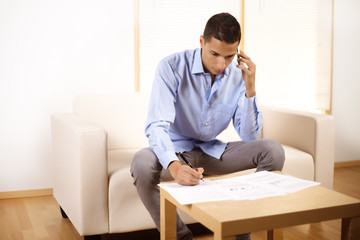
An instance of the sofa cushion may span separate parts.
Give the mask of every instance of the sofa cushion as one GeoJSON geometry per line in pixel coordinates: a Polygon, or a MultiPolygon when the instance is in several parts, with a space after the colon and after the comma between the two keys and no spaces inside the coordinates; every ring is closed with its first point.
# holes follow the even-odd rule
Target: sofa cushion
{"type": "Polygon", "coordinates": [[[130,174],[130,167],[128,166],[117,171],[112,174],[109,181],[109,233],[120,232],[125,232],[134,231],[142,229],[150,229],[155,227],[155,226],[149,214],[140,199],[133,183],[133,179],[130,174]]]}
{"type": "MultiPolygon", "coordinates": [[[[134,231],[146,229],[156,228],[149,214],[139,198],[130,173],[130,166],[132,158],[138,149],[122,149],[120,150],[113,150],[108,152],[109,184],[109,219],[110,233],[134,231]]],[[[286,159],[283,170],[284,173],[297,177],[309,180],[314,180],[314,166],[313,159],[311,155],[291,147],[283,145],[286,159]]],[[[197,221],[182,212],[178,212],[185,223],[193,223],[197,221]]],[[[250,169],[245,171],[230,174],[227,176],[233,176],[247,174],[255,171],[255,169],[250,169]]]]}
{"type": "Polygon", "coordinates": [[[108,153],[108,170],[109,178],[115,172],[124,168],[128,168],[131,164],[132,159],[134,155],[139,149],[129,148],[131,149],[127,149],[109,150],[108,153]]]}

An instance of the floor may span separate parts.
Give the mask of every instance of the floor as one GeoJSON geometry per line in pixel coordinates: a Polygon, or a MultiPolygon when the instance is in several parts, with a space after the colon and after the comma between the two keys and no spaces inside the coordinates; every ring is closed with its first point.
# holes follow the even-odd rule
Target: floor
{"type": "MultiPolygon", "coordinates": [[[[51,196],[39,197],[8,199],[0,200],[0,240],[26,240],[30,239],[45,240],[78,240],[83,239],[77,232],[69,220],[62,218],[56,200],[51,196]]],[[[325,240],[340,239],[340,230],[341,220],[333,220],[324,222],[301,225],[283,229],[276,233],[275,237],[278,238],[282,236],[286,240],[300,240],[304,239],[315,240],[325,240]]],[[[355,167],[336,168],[334,175],[334,190],[360,199],[360,166],[355,167]]],[[[159,239],[158,231],[153,230],[145,231],[122,234],[103,235],[102,240],[144,240],[159,239]]],[[[190,225],[191,230],[193,231],[195,240],[213,240],[211,232],[199,224],[190,225]]],[[[251,234],[252,240],[266,239],[266,231],[251,234]]]]}

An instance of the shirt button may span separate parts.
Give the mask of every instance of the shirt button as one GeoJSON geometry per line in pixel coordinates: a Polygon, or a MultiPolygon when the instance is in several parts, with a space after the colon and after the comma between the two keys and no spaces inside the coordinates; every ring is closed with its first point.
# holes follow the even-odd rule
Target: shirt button
{"type": "Polygon", "coordinates": [[[211,86],[208,84],[207,83],[206,88],[209,88],[211,86]]]}
{"type": "Polygon", "coordinates": [[[210,106],[210,104],[207,104],[208,109],[210,106]]]}
{"type": "Polygon", "coordinates": [[[207,121],[205,124],[205,126],[208,126],[209,125],[207,121]]]}

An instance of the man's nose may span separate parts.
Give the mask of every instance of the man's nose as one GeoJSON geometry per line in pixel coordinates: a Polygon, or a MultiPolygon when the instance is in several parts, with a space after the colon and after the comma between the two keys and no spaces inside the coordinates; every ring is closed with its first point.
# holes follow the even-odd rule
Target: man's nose
{"type": "Polygon", "coordinates": [[[217,62],[217,66],[216,64],[217,68],[217,69],[221,69],[221,70],[225,69],[226,64],[225,62],[225,58],[221,57],[218,57],[217,62]]]}

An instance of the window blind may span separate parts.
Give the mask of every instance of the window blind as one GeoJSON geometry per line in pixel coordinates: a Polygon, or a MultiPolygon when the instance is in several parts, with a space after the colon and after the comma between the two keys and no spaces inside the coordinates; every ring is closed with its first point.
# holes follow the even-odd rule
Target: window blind
{"type": "MultiPolygon", "coordinates": [[[[250,56],[257,66],[256,79],[257,95],[259,104],[307,110],[329,110],[331,93],[331,56],[332,22],[332,0],[246,0],[245,5],[245,26],[242,26],[245,43],[245,53],[250,56]]],[[[139,19],[140,91],[150,91],[156,68],[159,61],[170,54],[188,49],[193,49],[200,46],[199,40],[208,19],[213,15],[220,12],[228,12],[235,16],[240,22],[240,0],[210,0],[206,1],[194,0],[139,0],[139,19]]]]}
{"type": "Polygon", "coordinates": [[[257,95],[260,104],[307,110],[330,110],[331,84],[331,50],[332,28],[332,0],[252,0],[245,2],[245,51],[257,65],[256,78],[257,95]]]}
{"type": "Polygon", "coordinates": [[[140,79],[140,91],[150,91],[152,84],[156,68],[161,59],[173,53],[183,51],[187,49],[194,49],[200,46],[200,35],[202,35],[205,25],[208,19],[215,14],[222,12],[227,12],[231,14],[240,21],[240,0],[209,0],[205,1],[197,0],[139,0],[139,37],[140,79]]]}

